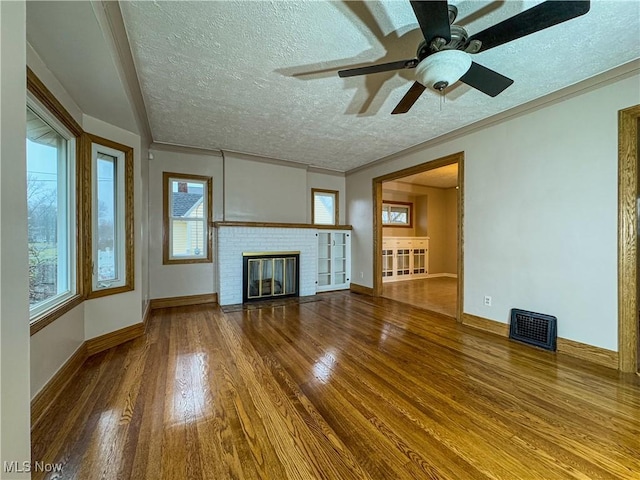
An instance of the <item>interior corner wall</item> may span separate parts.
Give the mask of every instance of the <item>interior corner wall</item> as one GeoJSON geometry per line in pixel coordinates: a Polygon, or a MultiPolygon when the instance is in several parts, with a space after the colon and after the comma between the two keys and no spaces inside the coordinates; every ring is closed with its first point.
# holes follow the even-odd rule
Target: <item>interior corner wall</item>
{"type": "Polygon", "coordinates": [[[257,157],[253,159],[239,154],[225,153],[225,181],[224,185],[225,205],[225,221],[236,221],[302,223],[307,223],[307,172],[305,166],[294,166],[276,163],[267,159],[263,162],[257,157]]]}
{"type": "MultiPolygon", "coordinates": [[[[153,160],[149,160],[149,260],[150,294],[151,299],[174,297],[213,293],[218,291],[216,283],[216,270],[217,260],[214,255],[214,263],[206,263],[163,265],[162,241],[163,235],[163,172],[170,172],[205,176],[213,178],[213,221],[223,220],[223,165],[221,156],[172,151],[156,150],[152,148],[153,160]]],[[[212,252],[216,251],[214,243],[212,252]]]]}
{"type": "Polygon", "coordinates": [[[559,337],[617,351],[617,182],[617,119],[618,111],[640,103],[640,74],[636,72],[582,91],[482,128],[347,175],[348,218],[354,227],[352,246],[352,271],[364,273],[364,286],[373,286],[372,178],[460,152],[465,154],[464,203],[464,312],[504,323],[508,323],[510,308],[521,308],[557,316],[559,337]],[[493,296],[493,306],[483,306],[483,295],[493,296]]]}
{"type": "Polygon", "coordinates": [[[311,210],[311,189],[314,188],[338,191],[338,223],[342,225],[346,224],[346,192],[345,190],[346,182],[344,174],[321,173],[319,172],[309,171],[306,173],[307,183],[306,201],[307,205],[307,216],[306,223],[312,223],[311,210]]]}
{"type": "Polygon", "coordinates": [[[30,478],[29,473],[10,473],[5,470],[6,462],[15,462],[20,466],[31,459],[30,450],[30,395],[28,285],[28,258],[25,246],[27,242],[26,167],[26,94],[25,75],[26,53],[26,14],[24,1],[0,2],[0,173],[0,389],[0,462],[3,467],[0,471],[0,478],[15,479],[30,478]]]}

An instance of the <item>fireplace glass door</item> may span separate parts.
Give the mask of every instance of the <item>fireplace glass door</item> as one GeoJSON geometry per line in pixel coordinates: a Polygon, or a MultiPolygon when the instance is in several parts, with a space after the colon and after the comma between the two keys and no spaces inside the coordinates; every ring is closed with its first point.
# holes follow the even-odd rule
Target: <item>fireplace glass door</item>
{"type": "Polygon", "coordinates": [[[245,257],[245,291],[244,300],[249,301],[273,297],[293,296],[298,294],[298,273],[297,269],[298,255],[285,256],[269,255],[269,256],[250,258],[252,257],[245,257]]]}

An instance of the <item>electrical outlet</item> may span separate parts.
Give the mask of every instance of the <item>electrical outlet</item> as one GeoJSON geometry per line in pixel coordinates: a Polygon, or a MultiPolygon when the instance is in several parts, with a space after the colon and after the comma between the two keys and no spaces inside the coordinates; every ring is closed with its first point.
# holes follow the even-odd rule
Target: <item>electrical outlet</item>
{"type": "Polygon", "coordinates": [[[484,305],[490,307],[492,304],[492,297],[490,296],[484,296],[484,305]]]}
{"type": "Polygon", "coordinates": [[[363,276],[363,272],[360,272],[360,278],[363,279],[364,275],[363,276]]]}

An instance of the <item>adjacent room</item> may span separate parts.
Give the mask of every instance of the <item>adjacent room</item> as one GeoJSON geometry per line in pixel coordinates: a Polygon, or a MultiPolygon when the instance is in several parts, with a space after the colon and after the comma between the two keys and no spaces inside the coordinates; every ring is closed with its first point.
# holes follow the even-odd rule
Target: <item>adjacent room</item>
{"type": "Polygon", "coordinates": [[[640,3],[611,0],[577,1],[408,0],[344,1],[14,1],[0,1],[0,441],[1,479],[482,479],[640,479],[640,408],[638,274],[640,83],[640,3]]]}
{"type": "Polygon", "coordinates": [[[458,226],[458,163],[452,164],[383,182],[382,189],[382,268],[383,296],[394,300],[448,316],[453,319],[457,318],[458,226]]]}

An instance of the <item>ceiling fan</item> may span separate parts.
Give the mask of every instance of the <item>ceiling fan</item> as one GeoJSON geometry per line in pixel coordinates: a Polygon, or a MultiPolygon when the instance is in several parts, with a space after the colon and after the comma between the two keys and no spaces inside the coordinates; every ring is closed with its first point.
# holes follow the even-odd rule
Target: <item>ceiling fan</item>
{"type": "Polygon", "coordinates": [[[472,61],[470,55],[478,53],[561,23],[585,14],[590,10],[590,1],[546,1],[469,37],[464,28],[454,24],[458,12],[456,7],[445,0],[439,1],[414,1],[410,2],[425,39],[419,44],[415,58],[393,62],[338,71],[339,77],[348,77],[404,69],[416,69],[416,80],[392,112],[392,114],[407,113],[427,87],[442,92],[459,80],[490,96],[494,97],[511,85],[513,80],[472,61]]]}

